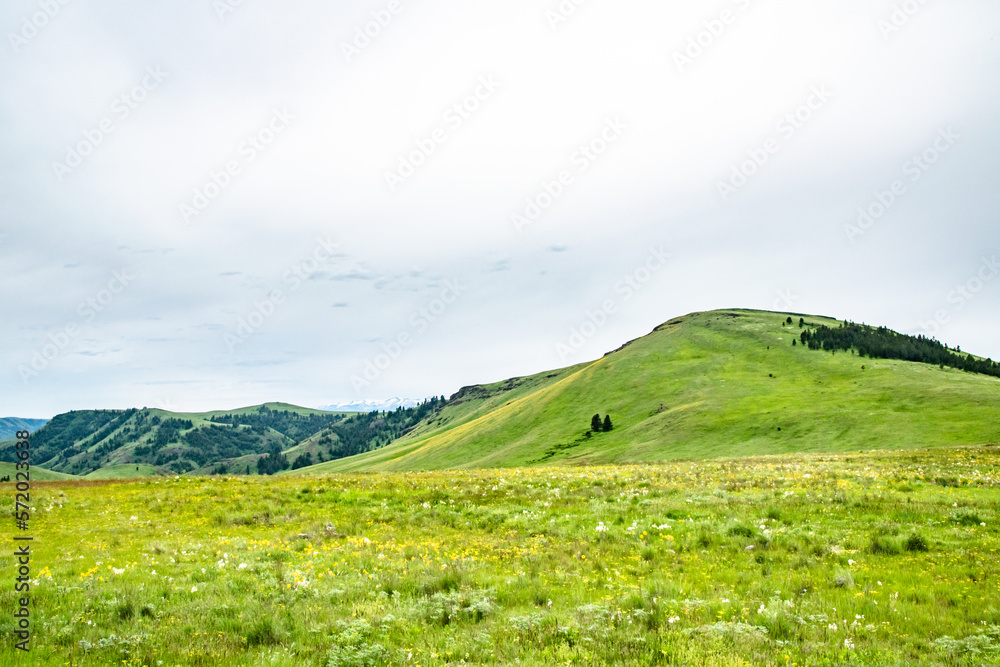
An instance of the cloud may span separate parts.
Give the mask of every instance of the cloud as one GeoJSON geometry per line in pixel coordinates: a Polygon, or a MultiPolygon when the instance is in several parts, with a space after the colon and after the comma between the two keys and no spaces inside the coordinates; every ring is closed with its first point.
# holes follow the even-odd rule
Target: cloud
{"type": "MultiPolygon", "coordinates": [[[[0,64],[0,299],[7,314],[0,322],[0,401],[13,413],[43,415],[83,406],[122,407],[167,401],[182,410],[279,400],[318,406],[357,393],[349,378],[381,344],[421,328],[412,345],[359,398],[449,394],[461,386],[561,366],[555,345],[656,247],[668,250],[672,260],[579,353],[595,358],[678,314],[734,305],[771,309],[779,295],[794,295],[791,309],[875,322],[916,334],[944,308],[949,316],[936,335],[951,344],[999,358],[1000,292],[989,282],[956,311],[949,299],[997,249],[995,177],[1000,146],[1000,46],[991,31],[1000,19],[1000,8],[987,0],[924,5],[896,31],[883,29],[892,8],[859,0],[788,7],[744,2],[720,35],[706,34],[702,7],[653,2],[587,3],[554,28],[538,3],[410,5],[354,58],[341,48],[369,18],[365,8],[309,0],[291,5],[245,2],[221,20],[209,4],[184,6],[146,4],[127,13],[69,5],[0,64]],[[16,370],[74,324],[79,330],[39,376],[23,384],[16,370]],[[844,231],[898,182],[907,188],[853,243],[844,231]],[[950,127],[958,137],[948,152],[930,154],[936,135],[950,127]],[[112,273],[126,268],[137,276],[121,293],[108,291],[112,273]],[[464,285],[460,297],[433,312],[447,280],[464,285]],[[224,338],[252,320],[252,335],[231,351],[224,338]],[[405,163],[413,173],[393,192],[384,177],[405,163]],[[168,397],[149,392],[153,382],[184,383],[184,391],[168,397]],[[519,233],[511,217],[527,210],[534,219],[519,233]],[[604,133],[610,121],[626,126],[613,142],[604,133]],[[916,181],[906,166],[928,155],[916,181]],[[187,225],[179,206],[199,207],[187,225]]],[[[12,7],[12,31],[36,5],[18,1],[12,7]]]]}

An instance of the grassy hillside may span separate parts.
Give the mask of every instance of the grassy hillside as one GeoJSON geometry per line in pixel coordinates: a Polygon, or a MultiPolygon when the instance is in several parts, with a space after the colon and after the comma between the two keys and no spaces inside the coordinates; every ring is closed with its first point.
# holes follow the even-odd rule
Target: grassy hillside
{"type": "MultiPolygon", "coordinates": [[[[801,334],[796,313],[793,324],[785,325],[786,314],[743,310],[728,310],[693,314],[676,319],[596,361],[529,377],[462,390],[431,421],[386,448],[304,469],[309,472],[507,467],[559,463],[612,463],[802,452],[838,452],[882,448],[911,448],[1000,442],[1000,379],[914,362],[861,358],[849,352],[825,352],[791,344],[801,334]],[[593,414],[610,415],[616,427],[610,432],[585,435],[593,414]]],[[[808,325],[840,326],[837,320],[806,315],[808,325]]]]}
{"type": "Polygon", "coordinates": [[[101,468],[86,475],[84,478],[89,480],[102,479],[129,479],[155,476],[164,473],[154,466],[146,464],[122,464],[101,468]]]}
{"type": "MultiPolygon", "coordinates": [[[[33,465],[30,468],[30,475],[31,481],[40,481],[63,480],[77,479],[77,476],[52,471],[33,465]]],[[[12,482],[16,482],[16,466],[14,463],[0,462],[0,478],[9,477],[12,482]]]]}
{"type": "MultiPolygon", "coordinates": [[[[271,452],[276,456],[329,426],[347,418],[348,414],[327,412],[278,403],[268,403],[258,406],[202,413],[174,413],[159,409],[93,410],[74,411],[58,415],[31,436],[33,462],[55,471],[76,475],[103,478],[131,477],[158,474],[257,472],[257,463],[271,452]]],[[[11,462],[15,460],[13,442],[0,443],[0,460],[11,462]]]]}

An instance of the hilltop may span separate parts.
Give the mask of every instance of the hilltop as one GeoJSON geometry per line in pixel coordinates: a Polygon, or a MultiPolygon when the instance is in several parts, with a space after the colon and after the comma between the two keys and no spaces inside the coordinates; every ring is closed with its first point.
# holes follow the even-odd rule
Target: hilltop
{"type": "Polygon", "coordinates": [[[802,344],[804,332],[846,328],[844,322],[820,316],[733,309],[690,314],[673,320],[593,362],[496,383],[462,388],[434,417],[388,447],[304,469],[314,473],[365,470],[399,471],[450,468],[484,468],[557,464],[597,464],[811,452],[836,452],[1000,443],[1000,379],[942,365],[858,356],[857,351],[802,344]],[[615,427],[609,432],[592,432],[589,427],[594,414],[610,417],[615,427]]]}

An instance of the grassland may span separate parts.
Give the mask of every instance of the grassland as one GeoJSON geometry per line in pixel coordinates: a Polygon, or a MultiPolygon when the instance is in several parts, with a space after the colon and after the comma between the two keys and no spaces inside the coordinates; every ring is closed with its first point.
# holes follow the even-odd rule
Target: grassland
{"type": "MultiPolygon", "coordinates": [[[[792,325],[784,326],[787,314],[741,310],[695,313],[672,321],[596,361],[538,375],[468,388],[453,397],[435,419],[385,448],[308,468],[309,472],[381,471],[513,467],[555,463],[592,464],[650,462],[676,459],[809,452],[843,452],[882,448],[896,449],[1000,443],[1000,379],[921,363],[863,358],[844,352],[833,354],[791,345],[801,332],[796,314],[792,325]],[[594,413],[610,414],[616,429],[588,438],[584,435],[594,413]]],[[[837,320],[806,315],[808,324],[838,326],[837,320]]]]}
{"type": "MultiPolygon", "coordinates": [[[[69,474],[51,471],[33,465],[31,475],[33,479],[40,481],[81,479],[79,477],[69,474]]],[[[16,481],[16,466],[14,463],[0,462],[0,478],[7,476],[16,481]]]]}
{"type": "MultiPolygon", "coordinates": [[[[996,661],[1000,640],[999,447],[983,447],[843,454],[811,454],[608,467],[559,467],[303,477],[191,477],[36,483],[32,493],[34,631],[31,655],[14,654],[10,613],[15,603],[11,585],[0,588],[0,663],[7,665],[331,665],[911,665],[978,665],[996,661]]],[[[13,572],[13,557],[0,554],[0,571],[13,572]]]]}

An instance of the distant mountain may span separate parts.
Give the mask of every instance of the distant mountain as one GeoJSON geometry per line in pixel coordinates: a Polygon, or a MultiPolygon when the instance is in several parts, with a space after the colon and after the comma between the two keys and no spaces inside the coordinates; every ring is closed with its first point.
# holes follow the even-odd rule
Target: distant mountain
{"type": "Polygon", "coordinates": [[[395,397],[390,399],[378,400],[344,401],[320,407],[320,410],[335,412],[357,412],[366,413],[376,411],[391,411],[395,410],[399,407],[406,408],[416,407],[422,403],[425,399],[412,399],[395,397]]]}
{"type": "MultiPolygon", "coordinates": [[[[324,411],[277,403],[204,413],[173,413],[158,409],[94,410],[73,411],[55,416],[31,436],[33,463],[53,473],[100,479],[183,474],[272,474],[369,451],[393,442],[440,410],[445,401],[435,397],[414,407],[351,415],[345,410],[324,411]]],[[[0,442],[0,470],[18,460],[14,440],[0,442]]],[[[371,403],[363,407],[403,405],[397,398],[394,403],[371,403]]]]}
{"type": "Polygon", "coordinates": [[[26,430],[32,432],[44,426],[49,420],[45,419],[28,419],[12,417],[0,418],[0,440],[5,440],[14,438],[17,431],[26,430]]]}
{"type": "MultiPolygon", "coordinates": [[[[33,463],[55,472],[84,476],[103,469],[120,468],[120,477],[130,468],[134,476],[157,474],[236,474],[250,471],[270,472],[288,467],[282,452],[346,419],[347,415],[308,409],[281,403],[270,403],[241,409],[202,413],[173,413],[158,409],[94,410],[73,411],[55,416],[31,436],[33,463]]],[[[0,446],[0,462],[17,461],[14,443],[9,440],[0,446]]],[[[350,453],[366,450],[359,447],[350,453]]]]}

